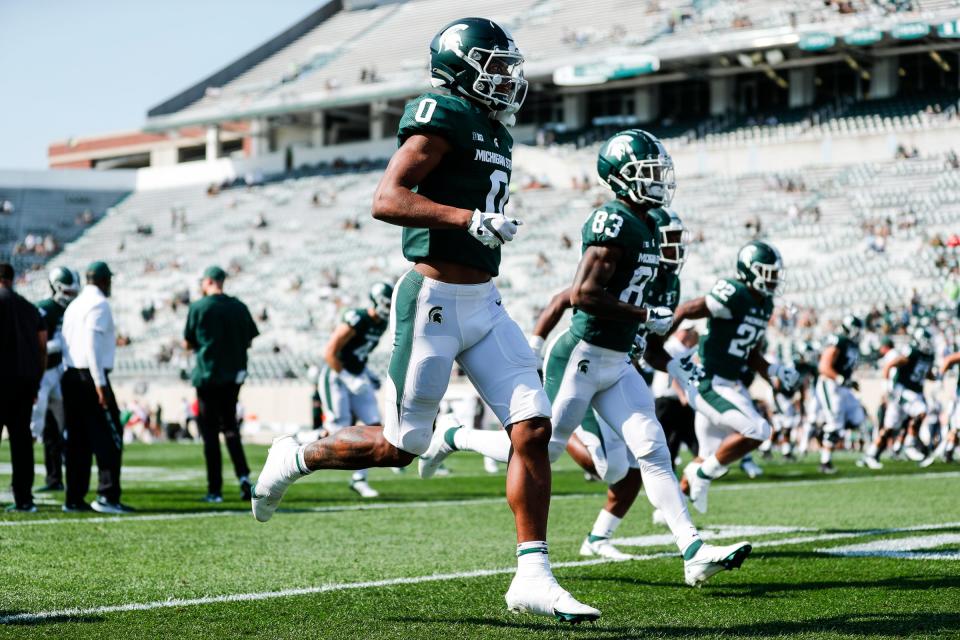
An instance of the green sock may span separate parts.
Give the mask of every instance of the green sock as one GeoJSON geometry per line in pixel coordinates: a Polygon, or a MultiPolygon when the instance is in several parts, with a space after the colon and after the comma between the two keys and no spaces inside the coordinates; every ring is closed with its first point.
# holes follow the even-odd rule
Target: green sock
{"type": "Polygon", "coordinates": [[[455,450],[459,450],[456,446],[454,441],[456,432],[463,427],[457,427],[452,429],[448,429],[444,434],[444,439],[446,443],[451,449],[455,450]]]}
{"type": "Polygon", "coordinates": [[[686,548],[683,552],[683,557],[684,561],[692,559],[696,555],[697,551],[701,548],[703,544],[702,540],[697,539],[686,548]]]}

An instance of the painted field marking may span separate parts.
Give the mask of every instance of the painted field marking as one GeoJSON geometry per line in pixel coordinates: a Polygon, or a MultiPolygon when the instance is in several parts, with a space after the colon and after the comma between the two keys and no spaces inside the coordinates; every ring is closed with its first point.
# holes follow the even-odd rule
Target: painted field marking
{"type": "Polygon", "coordinates": [[[875,557],[920,560],[960,560],[960,551],[951,550],[933,551],[922,551],[948,545],[960,544],[960,534],[936,534],[871,541],[872,542],[820,549],[816,550],[821,553],[849,557],[875,557]]]}
{"type": "MultiPolygon", "coordinates": [[[[74,608],[15,614],[0,617],[0,624],[28,624],[51,619],[83,617],[107,614],[227,603],[256,601],[347,590],[366,589],[493,576],[515,573],[515,566],[506,568],[482,569],[470,571],[347,583],[333,583],[317,586],[271,591],[219,595],[187,599],[172,599],[84,608],[74,608]]],[[[763,541],[756,543],[753,547],[769,547],[845,538],[960,527],[960,523],[954,522],[898,528],[823,534],[763,541]]],[[[631,560],[613,560],[604,558],[554,563],[554,569],[591,566],[618,562],[643,561],[666,558],[678,558],[678,552],[671,551],[632,556],[631,560]]]]}
{"type": "MultiPolygon", "coordinates": [[[[99,517],[64,517],[60,518],[0,520],[0,527],[118,523],[152,521],[169,521],[223,517],[228,516],[247,516],[251,511],[243,509],[239,510],[208,511],[158,514],[105,516],[99,517]]],[[[768,481],[745,484],[716,486],[711,488],[712,492],[759,490],[806,486],[822,486],[896,480],[924,480],[960,477],[959,472],[930,472],[906,475],[883,475],[796,481],[768,481]]],[[[330,513],[384,510],[430,508],[492,504],[506,504],[506,497],[496,497],[455,500],[418,501],[386,503],[368,503],[299,508],[288,510],[279,508],[278,513],[330,513]]],[[[603,498],[601,493],[554,494],[551,501],[589,499],[603,498]]]]}

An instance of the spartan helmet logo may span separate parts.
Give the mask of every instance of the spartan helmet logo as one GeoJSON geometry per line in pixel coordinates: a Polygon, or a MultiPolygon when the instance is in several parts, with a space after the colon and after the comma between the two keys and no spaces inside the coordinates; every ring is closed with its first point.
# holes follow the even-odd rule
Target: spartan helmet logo
{"type": "Polygon", "coordinates": [[[586,359],[585,359],[578,362],[577,366],[579,373],[587,374],[590,362],[586,359]]]}
{"type": "Polygon", "coordinates": [[[453,51],[458,54],[461,54],[463,50],[463,45],[460,33],[468,28],[468,25],[460,23],[451,26],[443,32],[440,38],[440,51],[448,50],[453,51]]]}
{"type": "Polygon", "coordinates": [[[624,155],[628,153],[630,147],[631,137],[623,135],[625,136],[617,136],[610,140],[607,146],[607,154],[616,157],[618,160],[623,158],[624,155]]]}
{"type": "Polygon", "coordinates": [[[443,318],[442,314],[443,306],[433,306],[428,312],[428,316],[429,322],[438,324],[442,324],[443,318]]]}
{"type": "Polygon", "coordinates": [[[748,244],[742,248],[739,256],[739,260],[745,264],[750,265],[757,250],[756,246],[752,244],[748,244]]]}

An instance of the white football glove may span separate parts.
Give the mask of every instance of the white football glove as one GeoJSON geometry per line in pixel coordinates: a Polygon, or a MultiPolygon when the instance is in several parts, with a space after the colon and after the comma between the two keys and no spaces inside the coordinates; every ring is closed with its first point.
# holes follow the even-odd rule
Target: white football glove
{"type": "Polygon", "coordinates": [[[684,386],[696,386],[704,376],[704,372],[701,366],[694,361],[690,355],[680,358],[673,358],[667,362],[667,371],[670,376],[677,380],[684,386]]]}
{"type": "Polygon", "coordinates": [[[673,311],[668,307],[647,307],[647,320],[642,324],[645,328],[658,335],[665,335],[669,330],[673,323],[673,311]]]}
{"type": "Polygon", "coordinates": [[[544,353],[543,355],[545,341],[543,337],[534,335],[529,338],[528,343],[537,359],[538,367],[537,365],[538,370],[542,370],[544,361],[544,353]]]}
{"type": "Polygon", "coordinates": [[[352,374],[344,369],[338,375],[339,380],[347,387],[351,394],[358,395],[365,392],[370,386],[369,380],[365,376],[352,374]]]}
{"type": "Polygon", "coordinates": [[[483,212],[475,210],[468,229],[469,233],[480,242],[489,248],[495,249],[514,239],[520,225],[522,225],[522,221],[508,217],[501,213],[491,212],[483,212]]]}

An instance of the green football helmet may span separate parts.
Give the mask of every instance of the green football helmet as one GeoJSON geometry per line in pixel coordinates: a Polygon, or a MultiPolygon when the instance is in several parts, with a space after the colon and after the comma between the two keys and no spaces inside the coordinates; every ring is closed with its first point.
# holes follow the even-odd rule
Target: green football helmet
{"type": "Polygon", "coordinates": [[[78,296],[81,285],[80,276],[76,271],[63,267],[57,267],[50,271],[48,275],[48,281],[55,301],[62,306],[66,306],[78,296]]]}
{"type": "Polygon", "coordinates": [[[864,327],[864,323],[862,319],[851,314],[846,316],[845,316],[841,322],[841,329],[846,336],[852,340],[857,340],[864,327]]]}
{"type": "Polygon", "coordinates": [[[369,293],[369,297],[377,313],[381,318],[385,318],[389,317],[392,304],[392,296],[395,288],[389,283],[384,281],[376,283],[372,286],[369,293]]]}
{"type": "Polygon", "coordinates": [[[489,19],[473,17],[468,17],[453,22],[443,27],[430,43],[431,82],[434,87],[446,87],[452,94],[462,96],[481,105],[494,114],[502,114],[505,119],[519,111],[526,96],[527,82],[523,76],[523,56],[516,46],[512,36],[507,30],[489,19]]]}
{"type": "Polygon", "coordinates": [[[925,327],[918,327],[911,332],[911,346],[919,351],[926,353],[933,353],[933,337],[931,332],[925,327]]]}
{"type": "Polygon", "coordinates": [[[660,207],[666,207],[671,203],[676,187],[672,160],[661,142],[656,136],[639,129],[629,129],[617,133],[603,144],[598,155],[597,168],[600,181],[610,187],[618,197],[628,198],[639,204],[650,204],[660,207]]]}
{"type": "Polygon", "coordinates": [[[752,241],[742,247],[738,253],[737,268],[738,278],[749,287],[767,296],[773,296],[782,292],[783,276],[783,265],[781,255],[775,247],[763,241],[752,241]]]}
{"type": "Polygon", "coordinates": [[[654,218],[660,232],[660,265],[676,274],[680,272],[685,261],[687,234],[684,226],[677,213],[671,209],[664,207],[650,210],[649,214],[654,218]]]}

